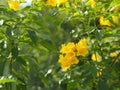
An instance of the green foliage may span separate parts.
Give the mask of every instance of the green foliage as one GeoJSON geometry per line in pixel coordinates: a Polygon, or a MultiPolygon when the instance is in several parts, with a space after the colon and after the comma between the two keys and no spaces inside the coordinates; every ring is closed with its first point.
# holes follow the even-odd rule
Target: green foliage
{"type": "Polygon", "coordinates": [[[9,77],[5,78],[6,77],[1,77],[0,80],[0,84],[2,84],[12,82],[16,82],[16,80],[12,79],[10,75],[9,77]]]}
{"type": "MultiPolygon", "coordinates": [[[[120,10],[113,12],[116,7],[120,7],[120,0],[96,0],[96,7],[92,8],[90,1],[86,2],[83,0],[68,0],[68,2],[54,7],[47,5],[44,0],[33,0],[31,6],[22,7],[18,10],[15,11],[8,6],[7,0],[0,0],[0,60],[0,89],[3,90],[118,90],[120,89],[120,40],[120,10]],[[59,63],[58,64],[59,55],[59,51],[61,47],[61,44],[71,42],[78,42],[82,38],[86,38],[88,42],[89,49],[87,50],[89,51],[88,55],[84,57],[80,56],[79,59],[79,64],[73,65],[67,71],[63,72],[59,63]],[[105,16],[103,17],[111,22],[111,26],[101,25],[99,21],[101,16],[105,16]],[[92,61],[91,57],[93,53],[97,53],[101,56],[102,60],[101,62],[92,61]],[[117,16],[119,20],[116,24],[111,17],[113,16],[117,16]],[[115,52],[115,50],[119,52],[116,57],[111,57],[111,53],[115,52]],[[101,71],[103,75],[97,76],[98,71],[101,71]],[[104,6],[105,10],[106,11],[102,10],[104,6]]],[[[26,2],[23,0],[21,0],[21,3],[26,2]]]]}

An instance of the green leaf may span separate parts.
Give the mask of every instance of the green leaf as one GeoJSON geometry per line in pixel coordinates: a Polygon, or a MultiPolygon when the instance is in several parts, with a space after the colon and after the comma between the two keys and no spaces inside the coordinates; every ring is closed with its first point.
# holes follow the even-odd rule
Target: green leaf
{"type": "Polygon", "coordinates": [[[8,27],[6,31],[6,35],[10,37],[12,37],[12,33],[10,32],[12,32],[12,28],[8,27]]]}
{"type": "Polygon", "coordinates": [[[30,37],[34,44],[36,44],[38,39],[35,31],[31,30],[27,30],[30,37]]]}
{"type": "MultiPolygon", "coordinates": [[[[4,65],[5,67],[5,62],[0,62],[0,75],[3,75],[4,65]]],[[[2,59],[1,57],[0,59],[2,59]]]]}
{"type": "Polygon", "coordinates": [[[11,62],[7,61],[6,60],[4,68],[3,75],[6,76],[9,74],[9,67],[10,63],[11,62]]]}
{"type": "Polygon", "coordinates": [[[99,80],[98,85],[98,90],[109,90],[109,88],[106,82],[107,81],[101,80],[99,80]]]}
{"type": "Polygon", "coordinates": [[[0,5],[0,9],[6,8],[4,5],[0,5]]]}
{"type": "Polygon", "coordinates": [[[0,79],[0,84],[3,83],[1,84],[6,83],[15,82],[17,81],[10,76],[6,77],[2,76],[0,79]]]}
{"type": "Polygon", "coordinates": [[[0,6],[7,6],[7,1],[9,0],[0,0],[0,6]]]}
{"type": "Polygon", "coordinates": [[[19,56],[16,58],[16,61],[21,64],[26,65],[26,63],[23,57],[19,56]]]}
{"type": "Polygon", "coordinates": [[[12,49],[12,54],[13,58],[17,58],[18,54],[18,47],[16,46],[15,45],[12,49]]]}
{"type": "Polygon", "coordinates": [[[17,82],[15,80],[11,79],[2,79],[1,81],[0,79],[0,83],[4,83],[13,82],[17,82]]]}
{"type": "Polygon", "coordinates": [[[46,48],[50,51],[54,51],[55,50],[55,46],[52,44],[53,43],[47,40],[42,40],[40,43],[42,46],[46,48]]]}
{"type": "Polygon", "coordinates": [[[77,90],[77,88],[78,82],[73,82],[75,81],[68,83],[67,86],[67,90],[77,90]]]}
{"type": "Polygon", "coordinates": [[[110,3],[110,7],[112,7],[118,5],[116,6],[120,6],[120,0],[113,0],[111,4],[110,3]]]}

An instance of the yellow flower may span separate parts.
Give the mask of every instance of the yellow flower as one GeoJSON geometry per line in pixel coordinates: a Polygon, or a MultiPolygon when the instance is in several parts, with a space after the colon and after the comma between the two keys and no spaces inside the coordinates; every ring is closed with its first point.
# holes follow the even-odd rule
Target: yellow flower
{"type": "Polygon", "coordinates": [[[70,69],[70,64],[68,62],[67,58],[62,55],[60,55],[59,58],[58,62],[61,63],[61,66],[64,71],[66,71],[69,67],[70,69]]]}
{"type": "Polygon", "coordinates": [[[88,50],[88,48],[86,39],[82,39],[76,44],[77,56],[81,56],[79,55],[83,56],[86,56],[88,52],[87,48],[88,50]]]}
{"type": "Polygon", "coordinates": [[[14,10],[18,10],[19,8],[19,4],[20,6],[19,0],[9,0],[8,3],[9,7],[14,10]]]}
{"type": "Polygon", "coordinates": [[[101,60],[101,56],[98,54],[92,54],[91,60],[92,59],[94,61],[100,62],[101,60]]]}
{"type": "Polygon", "coordinates": [[[82,2],[87,2],[89,0],[79,0],[82,2]]]}
{"type": "Polygon", "coordinates": [[[63,4],[67,2],[67,0],[60,0],[60,4],[63,4]]]}
{"type": "Polygon", "coordinates": [[[76,53],[72,52],[70,53],[69,53],[64,56],[65,55],[60,55],[59,58],[58,62],[61,63],[61,68],[62,66],[63,71],[65,71],[69,68],[71,68],[69,67],[73,64],[78,64],[79,61],[75,55],[75,54],[76,53]]]}
{"type": "Polygon", "coordinates": [[[112,16],[112,19],[114,23],[118,23],[119,22],[119,18],[116,16],[112,16]]]}
{"type": "Polygon", "coordinates": [[[47,4],[53,6],[60,5],[58,4],[63,4],[67,2],[67,0],[47,0],[47,4]]]}
{"type": "Polygon", "coordinates": [[[99,70],[97,73],[97,77],[99,77],[103,75],[103,70],[107,67],[103,66],[98,66],[99,70]]]}
{"type": "Polygon", "coordinates": [[[98,71],[97,73],[97,77],[103,76],[101,75],[103,74],[102,71],[98,71]]]}
{"type": "Polygon", "coordinates": [[[88,53],[87,46],[88,48],[86,39],[81,39],[76,45],[72,42],[70,42],[67,44],[62,44],[62,46],[60,52],[59,58],[58,62],[61,63],[61,66],[64,71],[65,71],[69,68],[71,68],[69,67],[73,64],[78,64],[79,60],[78,60],[77,56],[82,55],[80,56],[84,56],[88,53]]]}
{"type": "Polygon", "coordinates": [[[58,4],[58,0],[47,0],[47,2],[46,2],[48,5],[55,6],[58,4]]]}
{"type": "Polygon", "coordinates": [[[93,9],[96,5],[96,1],[94,0],[90,0],[91,4],[91,6],[93,9]]]}
{"type": "Polygon", "coordinates": [[[106,19],[102,16],[100,16],[99,23],[100,21],[100,25],[102,25],[111,26],[111,25],[110,21],[106,19]]]}
{"type": "Polygon", "coordinates": [[[68,53],[72,51],[74,52],[75,50],[75,44],[73,42],[69,42],[67,45],[63,44],[62,43],[62,47],[60,51],[60,52],[64,54],[68,53]]]}
{"type": "Polygon", "coordinates": [[[116,56],[120,53],[117,51],[113,52],[109,55],[112,57],[118,57],[116,56]]]}
{"type": "Polygon", "coordinates": [[[104,7],[100,10],[103,12],[105,12],[105,7],[104,7]]]}
{"type": "Polygon", "coordinates": [[[114,13],[120,12],[119,11],[119,7],[115,7],[113,11],[114,11],[114,13]]]}
{"type": "Polygon", "coordinates": [[[82,2],[85,2],[86,4],[87,5],[91,6],[93,8],[97,7],[96,6],[96,0],[82,0],[82,2]],[[86,2],[87,1],[87,3],[86,2]]]}

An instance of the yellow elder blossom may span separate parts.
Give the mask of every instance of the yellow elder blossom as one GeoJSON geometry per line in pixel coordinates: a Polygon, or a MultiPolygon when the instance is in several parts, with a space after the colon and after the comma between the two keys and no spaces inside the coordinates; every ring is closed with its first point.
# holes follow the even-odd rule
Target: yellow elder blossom
{"type": "Polygon", "coordinates": [[[98,54],[92,54],[91,60],[92,59],[94,61],[100,62],[101,60],[101,56],[98,54]]]}
{"type": "Polygon", "coordinates": [[[105,66],[101,66],[100,65],[99,70],[97,73],[97,77],[99,77],[103,75],[103,69],[107,68],[105,66]]]}
{"type": "Polygon", "coordinates": [[[69,42],[67,45],[63,44],[62,45],[62,49],[61,47],[60,53],[66,54],[67,53],[72,52],[70,51],[74,52],[75,50],[75,44],[73,42],[69,42]]]}
{"type": "Polygon", "coordinates": [[[75,46],[75,43],[71,42],[70,42],[67,44],[62,44],[62,46],[60,51],[61,55],[60,53],[58,62],[61,63],[61,66],[64,71],[65,71],[69,68],[71,68],[69,67],[73,64],[78,64],[79,60],[78,61],[77,56],[81,56],[79,55],[84,56],[88,53],[87,46],[88,48],[86,39],[81,39],[75,46]]]}
{"type": "Polygon", "coordinates": [[[118,13],[119,11],[119,7],[115,7],[113,11],[115,12],[113,13],[118,13]]]}
{"type": "Polygon", "coordinates": [[[9,7],[14,10],[18,10],[20,5],[19,0],[9,0],[8,3],[9,7]]]}
{"type": "Polygon", "coordinates": [[[116,56],[120,53],[117,51],[113,52],[109,55],[112,57],[118,57],[116,56]]]}
{"type": "Polygon", "coordinates": [[[68,1],[66,0],[47,0],[46,4],[47,3],[49,5],[54,6],[65,3],[68,1]]]}
{"type": "Polygon", "coordinates": [[[73,42],[69,42],[67,45],[63,44],[62,45],[60,52],[62,54],[60,54],[58,62],[61,63],[61,66],[64,71],[65,71],[69,68],[71,68],[69,67],[73,64],[77,64],[79,62],[75,54],[75,44],[73,42]]]}
{"type": "Polygon", "coordinates": [[[86,0],[82,0],[82,2],[86,2],[87,1],[87,3],[86,4],[91,6],[92,8],[96,7],[96,0],[86,0]]]}
{"type": "Polygon", "coordinates": [[[110,21],[106,19],[102,16],[100,16],[99,23],[100,21],[100,25],[102,25],[111,26],[111,25],[110,21]]]}
{"type": "Polygon", "coordinates": [[[112,19],[114,23],[118,23],[119,22],[119,18],[116,16],[112,16],[112,19]]]}
{"type": "Polygon", "coordinates": [[[96,5],[96,1],[94,0],[90,0],[91,4],[91,6],[93,9],[96,5]]]}
{"type": "Polygon", "coordinates": [[[75,55],[75,54],[76,53],[73,52],[69,53],[64,56],[65,55],[60,55],[59,58],[58,62],[61,63],[61,66],[64,71],[65,71],[69,68],[71,68],[69,67],[73,64],[78,64],[79,61],[75,55]]]}
{"type": "Polygon", "coordinates": [[[81,39],[76,45],[77,56],[81,56],[79,55],[83,56],[86,56],[88,52],[87,48],[88,50],[88,48],[86,39],[84,38],[85,39],[81,39]]]}
{"type": "Polygon", "coordinates": [[[68,1],[66,0],[60,0],[60,4],[66,3],[68,1]]]}
{"type": "Polygon", "coordinates": [[[58,0],[47,0],[46,4],[47,2],[47,4],[52,6],[56,6],[58,2],[58,0]]]}
{"type": "Polygon", "coordinates": [[[98,71],[97,73],[97,77],[103,76],[101,75],[103,74],[102,71],[98,71]]]}
{"type": "Polygon", "coordinates": [[[104,7],[100,10],[103,12],[105,12],[105,7],[104,7]]]}

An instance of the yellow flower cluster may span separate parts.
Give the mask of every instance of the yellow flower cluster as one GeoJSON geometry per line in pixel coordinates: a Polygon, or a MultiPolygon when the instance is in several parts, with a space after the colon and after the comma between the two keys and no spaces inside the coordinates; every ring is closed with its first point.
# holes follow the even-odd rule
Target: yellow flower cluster
{"type": "Polygon", "coordinates": [[[14,10],[18,10],[20,6],[20,4],[19,0],[9,0],[8,3],[9,7],[14,10]]]}
{"type": "Polygon", "coordinates": [[[65,71],[69,68],[71,68],[69,67],[73,64],[78,64],[79,60],[78,60],[77,56],[86,56],[88,52],[87,48],[88,48],[86,39],[82,39],[76,44],[72,42],[69,42],[67,45],[63,44],[62,45],[60,52],[62,54],[60,54],[58,62],[61,63],[61,66],[64,71],[65,71]]]}
{"type": "MultiPolygon", "coordinates": [[[[102,16],[100,16],[99,19],[100,25],[107,26],[111,26],[112,25],[110,21],[107,19],[106,19],[102,16]]],[[[119,21],[119,17],[115,15],[111,16],[111,18],[113,23],[118,24],[119,21]]],[[[115,9],[114,7],[113,13],[118,13],[119,12],[119,8],[117,6],[115,9]]],[[[101,11],[104,12],[105,12],[105,8],[103,7],[101,11]]]]}
{"type": "MultiPolygon", "coordinates": [[[[114,16],[113,14],[112,19],[114,23],[118,23],[119,21],[119,20],[118,16],[114,16]]],[[[119,13],[119,7],[115,7],[113,11],[113,13],[119,13]]]]}
{"type": "Polygon", "coordinates": [[[45,2],[49,5],[54,6],[61,4],[63,4],[67,2],[67,0],[47,0],[47,2],[45,2]]]}

